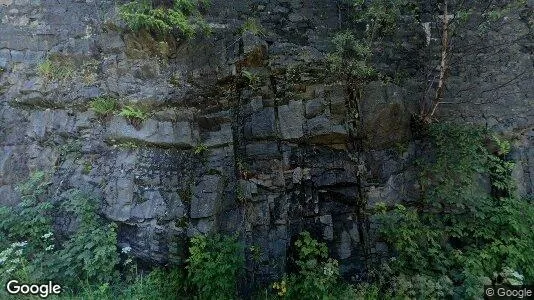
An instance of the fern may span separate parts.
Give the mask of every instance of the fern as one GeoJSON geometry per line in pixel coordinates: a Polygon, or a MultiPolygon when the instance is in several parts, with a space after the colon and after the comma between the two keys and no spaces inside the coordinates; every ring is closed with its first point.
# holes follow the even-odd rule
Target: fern
{"type": "Polygon", "coordinates": [[[144,29],[157,33],[167,34],[176,29],[189,38],[193,37],[199,30],[207,27],[199,13],[198,8],[201,3],[197,1],[187,0],[177,0],[172,8],[167,8],[159,7],[155,8],[150,0],[138,0],[119,6],[119,13],[120,16],[132,30],[136,31],[144,29]]]}

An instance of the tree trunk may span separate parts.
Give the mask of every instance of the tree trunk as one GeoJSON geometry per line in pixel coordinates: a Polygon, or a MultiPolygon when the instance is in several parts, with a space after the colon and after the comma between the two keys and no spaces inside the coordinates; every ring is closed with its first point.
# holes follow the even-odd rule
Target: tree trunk
{"type": "Polygon", "coordinates": [[[449,25],[448,4],[448,0],[444,0],[443,8],[442,29],[442,46],[441,51],[440,72],[439,74],[438,85],[434,99],[433,99],[430,112],[428,112],[424,118],[425,121],[429,123],[431,122],[432,118],[435,113],[438,106],[443,100],[444,94],[444,87],[447,74],[448,70],[449,46],[449,25]]]}

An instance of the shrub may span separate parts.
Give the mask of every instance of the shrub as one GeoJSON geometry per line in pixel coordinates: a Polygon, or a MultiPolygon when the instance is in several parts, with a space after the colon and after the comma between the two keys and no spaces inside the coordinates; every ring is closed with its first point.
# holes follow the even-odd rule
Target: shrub
{"type": "Polygon", "coordinates": [[[43,172],[36,172],[31,175],[27,181],[19,185],[17,189],[21,197],[21,202],[15,207],[10,207],[4,206],[0,207],[0,246],[5,247],[10,243],[16,242],[33,241],[31,246],[37,249],[43,249],[45,243],[41,239],[42,236],[52,231],[52,216],[53,206],[44,197],[49,184],[47,174],[43,172]]]}
{"type": "Polygon", "coordinates": [[[373,66],[373,53],[372,49],[376,49],[377,43],[380,43],[380,49],[388,45],[381,40],[390,35],[398,28],[397,24],[403,14],[407,11],[412,11],[417,10],[417,5],[407,0],[375,0],[371,1],[359,0],[352,0],[348,2],[354,7],[351,11],[351,15],[359,27],[366,29],[341,32],[335,35],[332,41],[334,48],[327,58],[329,62],[331,71],[339,75],[351,85],[356,86],[360,86],[364,83],[371,80],[376,79],[379,75],[373,66]]]}
{"type": "Polygon", "coordinates": [[[22,198],[21,204],[13,208],[1,207],[0,215],[0,278],[3,282],[8,279],[18,279],[25,282],[45,282],[51,280],[62,285],[65,289],[73,291],[80,289],[84,284],[100,284],[111,282],[117,275],[114,270],[118,260],[116,249],[116,226],[112,224],[107,224],[97,214],[95,205],[88,197],[75,190],[71,190],[64,194],[65,200],[63,205],[56,207],[45,197],[48,184],[46,175],[40,171],[31,176],[28,181],[20,185],[18,189],[22,198]],[[68,215],[74,219],[78,220],[78,225],[74,234],[63,239],[57,238],[53,230],[54,212],[68,215]]]}
{"type": "Polygon", "coordinates": [[[345,77],[350,77],[358,79],[364,79],[371,78],[377,75],[376,71],[374,69],[369,63],[372,54],[369,44],[365,44],[363,40],[358,40],[352,33],[348,32],[337,33],[332,41],[334,45],[334,51],[327,56],[330,66],[331,71],[345,77]]]}
{"type": "Polygon", "coordinates": [[[298,268],[298,274],[293,274],[279,282],[273,284],[273,288],[277,293],[277,295],[289,299],[352,299],[356,296],[353,288],[347,284],[343,283],[341,279],[337,260],[328,257],[328,249],[326,245],[312,238],[308,232],[304,231],[300,235],[299,239],[295,243],[297,254],[295,263],[298,268]]]}
{"type": "Polygon", "coordinates": [[[115,269],[119,261],[116,244],[117,240],[116,232],[117,228],[115,223],[106,223],[104,219],[100,218],[97,213],[97,207],[91,199],[78,191],[73,190],[68,194],[68,199],[62,206],[64,212],[71,214],[78,219],[79,223],[78,227],[74,235],[64,242],[61,249],[56,253],[60,260],[54,269],[59,271],[58,277],[63,277],[70,287],[76,288],[80,282],[100,283],[112,282],[118,275],[115,269]]]}
{"type": "Polygon", "coordinates": [[[136,0],[119,7],[119,15],[128,25],[133,30],[147,29],[156,33],[168,33],[175,29],[177,29],[187,37],[193,37],[198,30],[207,27],[200,15],[198,8],[201,3],[206,3],[205,1],[185,0],[175,0],[172,8],[168,8],[160,7],[154,8],[151,0],[136,0]]]}
{"type": "Polygon", "coordinates": [[[229,237],[216,234],[211,236],[196,236],[191,239],[190,256],[188,260],[188,279],[196,288],[199,298],[204,299],[234,299],[237,295],[237,281],[244,265],[243,246],[238,242],[236,237],[229,237]]]}
{"type": "Polygon", "coordinates": [[[353,4],[356,9],[353,11],[355,20],[367,26],[366,32],[368,36],[385,35],[389,34],[395,30],[397,26],[396,26],[400,16],[408,10],[415,10],[414,4],[407,0],[377,0],[373,1],[357,0],[353,0],[353,4]]]}
{"type": "Polygon", "coordinates": [[[118,105],[115,99],[110,97],[98,97],[94,99],[90,102],[90,107],[97,115],[102,116],[107,116],[113,113],[118,107],[118,105]]]}
{"type": "Polygon", "coordinates": [[[432,160],[423,164],[421,179],[423,197],[413,205],[407,206],[398,205],[392,211],[382,213],[381,231],[384,237],[395,249],[397,256],[389,265],[394,282],[401,287],[394,290],[414,296],[426,298],[431,290],[434,298],[453,294],[461,299],[481,296],[483,284],[498,283],[503,277],[495,274],[516,274],[528,281],[534,279],[534,236],[532,232],[534,209],[529,202],[514,196],[511,174],[513,164],[504,160],[504,155],[509,149],[509,144],[497,140],[500,149],[491,154],[485,147],[487,135],[483,130],[445,124],[436,124],[431,127],[430,132],[435,149],[432,160]],[[482,186],[481,181],[484,177],[490,180],[492,187],[490,192],[482,186]]]}

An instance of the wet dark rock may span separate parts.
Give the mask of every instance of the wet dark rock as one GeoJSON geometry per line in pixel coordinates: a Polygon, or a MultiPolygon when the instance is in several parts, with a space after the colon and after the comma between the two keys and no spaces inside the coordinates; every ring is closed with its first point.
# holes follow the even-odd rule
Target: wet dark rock
{"type": "MultiPolygon", "coordinates": [[[[132,246],[132,254],[143,260],[161,264],[184,263],[187,241],[194,234],[217,232],[237,233],[248,247],[253,245],[262,250],[258,263],[247,267],[250,286],[277,280],[286,272],[291,241],[304,229],[326,242],[345,275],[365,273],[366,260],[374,261],[388,254],[386,245],[376,239],[377,225],[373,216],[358,221],[355,208],[366,210],[381,202],[391,205],[417,197],[417,173],[412,166],[421,143],[414,141],[410,121],[421,100],[417,72],[424,54],[439,44],[432,39],[428,46],[420,23],[400,28],[397,38],[406,41],[397,52],[385,50],[376,55],[380,72],[393,78],[388,83],[372,82],[363,88],[357,115],[347,107],[346,85],[331,74],[325,59],[331,45],[330,38],[348,18],[335,1],[263,1],[259,3],[215,0],[206,12],[213,34],[188,40],[128,30],[118,16],[115,1],[30,1],[0,0],[0,204],[14,205],[20,198],[14,188],[34,170],[53,171],[52,189],[59,195],[70,188],[79,188],[101,200],[102,214],[119,225],[119,244],[132,246]],[[135,126],[116,111],[107,116],[98,116],[89,107],[93,98],[102,96],[115,97],[121,105],[139,105],[147,111],[148,118],[135,126]],[[258,34],[239,28],[248,17],[255,17],[265,30],[258,34]],[[63,71],[49,76],[38,70],[48,58],[63,71]],[[242,71],[247,71],[257,77],[245,81],[242,71]],[[405,78],[395,71],[403,67],[409,71],[405,78]],[[370,257],[361,250],[364,244],[369,248],[370,257]],[[357,118],[357,129],[348,125],[357,118]],[[355,207],[365,201],[367,207],[355,207]],[[360,241],[360,231],[367,240],[360,241]],[[369,227],[358,227],[367,221],[369,227]],[[251,7],[258,10],[251,16],[251,7]]],[[[528,41],[524,39],[493,47],[475,57],[467,51],[459,57],[482,61],[477,69],[462,61],[450,74],[446,98],[438,117],[444,120],[483,125],[515,138],[511,158],[517,163],[513,173],[520,195],[532,195],[534,190],[533,109],[532,64],[528,41]],[[510,83],[491,93],[496,81],[510,83]],[[495,59],[489,51],[500,53],[495,59]]],[[[514,16],[509,24],[499,29],[509,37],[530,32],[526,23],[514,16]]],[[[476,40],[474,33],[468,33],[464,40],[476,40]]]]}

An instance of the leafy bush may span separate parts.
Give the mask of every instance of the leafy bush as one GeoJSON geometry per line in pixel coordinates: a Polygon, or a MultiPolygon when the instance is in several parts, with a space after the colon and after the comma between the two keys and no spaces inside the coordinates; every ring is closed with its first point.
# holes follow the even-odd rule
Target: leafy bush
{"type": "Polygon", "coordinates": [[[299,239],[295,241],[295,245],[297,253],[295,263],[298,268],[298,274],[293,274],[279,282],[273,283],[273,288],[276,292],[278,296],[288,299],[354,299],[355,295],[354,289],[341,281],[338,264],[337,260],[328,257],[328,249],[326,245],[312,238],[309,232],[304,231],[300,235],[299,239]]]}
{"type": "MultiPolygon", "coordinates": [[[[423,193],[421,198],[414,202],[389,208],[384,204],[378,206],[382,223],[380,229],[384,239],[394,248],[396,256],[379,269],[374,282],[352,286],[342,281],[337,260],[329,258],[327,245],[317,241],[307,232],[302,232],[294,245],[296,252],[294,262],[298,272],[287,275],[271,286],[276,296],[288,299],[388,299],[393,297],[423,299],[462,298],[475,298],[482,295],[482,285],[494,283],[519,284],[531,282],[534,278],[534,209],[530,201],[515,196],[511,174],[514,164],[506,160],[512,144],[480,129],[444,124],[435,124],[429,129],[433,151],[421,165],[420,185],[423,193]],[[491,188],[482,184],[485,180],[491,183],[491,188]]],[[[117,271],[120,263],[116,245],[116,225],[108,223],[98,215],[97,201],[73,189],[62,194],[57,204],[52,204],[47,197],[48,175],[38,171],[17,188],[22,201],[14,207],[0,206],[0,282],[15,278],[25,282],[46,282],[50,280],[64,285],[66,297],[89,299],[173,299],[192,294],[200,299],[232,299],[237,297],[237,283],[244,264],[243,249],[236,237],[227,237],[220,235],[192,237],[186,275],[178,270],[166,271],[157,269],[146,275],[132,272],[132,278],[117,271]],[[52,225],[56,216],[73,221],[74,231],[65,237],[56,236],[52,225]]],[[[8,297],[2,289],[0,298],[8,297]]],[[[123,265],[130,263],[128,258],[123,265]]]]}
{"type": "Polygon", "coordinates": [[[56,253],[60,259],[55,269],[59,271],[58,277],[63,277],[68,286],[76,287],[78,283],[84,281],[88,282],[103,283],[110,282],[119,275],[115,269],[119,261],[116,244],[117,240],[116,231],[118,226],[114,223],[106,224],[105,220],[98,216],[96,204],[89,198],[78,191],[72,190],[68,196],[68,200],[64,203],[62,208],[66,213],[70,213],[79,219],[79,224],[75,234],[62,244],[62,248],[56,253]]]}
{"type": "Polygon", "coordinates": [[[238,238],[219,235],[213,235],[211,236],[196,236],[191,239],[190,256],[187,261],[188,263],[188,279],[196,288],[199,298],[204,299],[234,299],[237,294],[237,283],[238,277],[241,273],[244,264],[243,249],[242,245],[236,240],[238,238]]]}
{"type": "Polygon", "coordinates": [[[40,238],[52,230],[52,213],[53,207],[44,197],[49,184],[47,174],[43,172],[34,172],[27,181],[19,185],[17,189],[21,197],[21,202],[15,207],[10,207],[4,206],[0,207],[0,247],[6,247],[9,243],[31,241],[35,251],[43,248],[46,243],[40,238]]]}
{"type": "Polygon", "coordinates": [[[25,282],[46,282],[50,280],[60,284],[67,289],[76,290],[85,284],[91,284],[111,282],[116,276],[114,269],[118,261],[118,255],[116,251],[116,226],[112,224],[106,224],[96,213],[96,208],[90,199],[77,191],[72,190],[65,194],[66,199],[59,211],[64,214],[70,214],[72,218],[77,219],[78,223],[75,233],[64,240],[57,238],[53,232],[53,217],[58,208],[51,204],[46,197],[47,178],[45,174],[39,171],[31,176],[28,181],[20,185],[18,189],[22,198],[21,204],[13,208],[5,207],[0,208],[0,246],[2,250],[0,256],[0,279],[4,282],[8,279],[18,279],[25,282]]]}
{"type": "Polygon", "coordinates": [[[349,84],[358,86],[365,82],[376,78],[379,74],[372,65],[373,54],[371,50],[375,48],[377,42],[386,36],[391,35],[397,27],[397,23],[404,9],[411,9],[414,4],[407,0],[376,0],[372,1],[358,0],[352,0],[347,2],[352,5],[352,16],[357,23],[366,30],[360,31],[347,31],[336,34],[332,40],[334,48],[327,58],[330,65],[330,70],[344,78],[349,80],[349,84]]]}
{"type": "Polygon", "coordinates": [[[500,149],[494,153],[489,153],[485,146],[487,138],[482,130],[444,124],[432,125],[431,132],[435,150],[433,161],[422,165],[421,183],[424,195],[418,202],[408,206],[397,205],[392,211],[383,213],[381,230],[386,240],[391,243],[398,255],[389,265],[394,281],[399,287],[396,291],[417,297],[428,298],[428,291],[434,291],[433,298],[453,294],[462,299],[481,296],[483,284],[499,283],[499,274],[506,270],[516,278],[524,277],[527,282],[534,279],[534,238],[533,227],[534,207],[527,201],[515,197],[511,177],[513,164],[504,160],[504,155],[509,149],[509,145],[497,140],[500,149]],[[486,191],[481,184],[481,177],[489,178],[492,185],[491,192],[486,191]]]}
{"type": "Polygon", "coordinates": [[[354,8],[354,16],[357,21],[365,25],[367,34],[373,41],[376,35],[385,35],[390,33],[396,29],[397,22],[403,11],[403,9],[414,9],[414,3],[412,3],[408,0],[376,0],[372,1],[358,0],[351,0],[354,8]]]}
{"type": "Polygon", "coordinates": [[[192,0],[175,0],[172,8],[168,8],[160,7],[154,8],[151,0],[136,0],[119,7],[119,15],[128,25],[133,30],[147,29],[156,33],[168,33],[175,29],[177,29],[187,37],[193,37],[199,29],[206,29],[207,27],[198,10],[199,5],[207,2],[192,0]]]}
{"type": "MultiPolygon", "coordinates": [[[[116,224],[108,223],[98,215],[96,201],[76,190],[70,190],[63,194],[61,204],[53,205],[47,197],[48,175],[43,172],[36,172],[17,188],[21,196],[21,203],[14,207],[0,206],[0,283],[4,284],[7,280],[16,279],[22,282],[46,282],[50,280],[63,286],[62,297],[81,299],[177,299],[181,292],[183,297],[184,275],[179,269],[168,271],[156,269],[148,274],[135,274],[132,281],[121,281],[117,271],[119,263],[116,242],[116,224]],[[70,219],[76,224],[74,232],[65,238],[57,237],[54,233],[52,222],[57,215],[70,219]]],[[[0,298],[9,298],[3,288],[0,292],[0,298]]],[[[126,260],[125,265],[132,260],[126,260]]]]}
{"type": "Polygon", "coordinates": [[[344,32],[336,34],[332,41],[334,45],[334,51],[327,56],[332,71],[344,77],[350,77],[358,79],[365,79],[370,78],[376,75],[376,72],[372,66],[370,66],[369,61],[371,57],[371,52],[370,45],[358,39],[350,32],[344,32]]]}
{"type": "Polygon", "coordinates": [[[90,107],[97,115],[102,116],[107,116],[113,113],[118,107],[118,105],[115,99],[110,97],[98,97],[94,99],[90,102],[90,107]]]}

